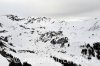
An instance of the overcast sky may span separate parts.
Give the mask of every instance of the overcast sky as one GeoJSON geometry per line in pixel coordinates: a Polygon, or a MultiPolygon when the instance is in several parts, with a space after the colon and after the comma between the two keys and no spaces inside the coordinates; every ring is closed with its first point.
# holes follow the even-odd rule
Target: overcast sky
{"type": "Polygon", "coordinates": [[[17,14],[23,16],[99,16],[100,14],[100,0],[0,0],[0,15],[11,14],[11,13],[13,14],[17,14]]]}

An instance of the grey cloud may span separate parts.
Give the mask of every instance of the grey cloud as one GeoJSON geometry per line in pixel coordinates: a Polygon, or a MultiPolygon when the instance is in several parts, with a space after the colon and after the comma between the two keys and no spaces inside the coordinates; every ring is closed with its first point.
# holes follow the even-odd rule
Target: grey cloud
{"type": "Polygon", "coordinates": [[[86,14],[91,13],[92,15],[93,11],[95,12],[99,10],[100,10],[100,0],[3,0],[5,1],[0,0],[0,15],[6,14],[13,13],[24,16],[64,16],[62,15],[67,16],[71,16],[83,14],[88,13],[86,14]]]}

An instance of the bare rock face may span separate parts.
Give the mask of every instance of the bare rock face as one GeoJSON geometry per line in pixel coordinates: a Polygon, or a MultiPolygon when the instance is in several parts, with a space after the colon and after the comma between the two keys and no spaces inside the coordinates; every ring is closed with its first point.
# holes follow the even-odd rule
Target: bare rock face
{"type": "Polygon", "coordinates": [[[50,31],[48,32],[47,32],[41,35],[40,39],[42,42],[46,42],[53,38],[54,37],[61,35],[62,35],[62,31],[54,32],[56,31],[50,31]]]}
{"type": "Polygon", "coordinates": [[[24,20],[24,18],[20,18],[17,16],[10,14],[12,15],[6,15],[7,17],[8,18],[14,21],[19,21],[24,20]]]}
{"type": "Polygon", "coordinates": [[[97,60],[98,58],[100,61],[100,42],[97,42],[93,44],[93,47],[96,53],[97,60]]]}
{"type": "Polygon", "coordinates": [[[22,66],[22,64],[18,58],[13,58],[11,62],[10,61],[9,66],[22,66]]]}
{"type": "Polygon", "coordinates": [[[32,65],[26,62],[22,63],[21,62],[18,58],[17,58],[13,58],[11,62],[10,61],[9,66],[30,66],[32,65]]]}
{"type": "Polygon", "coordinates": [[[68,43],[68,38],[67,37],[63,37],[58,39],[53,39],[51,40],[51,44],[55,44],[53,45],[57,44],[61,44],[61,47],[64,47],[65,43],[68,43]]]}
{"type": "Polygon", "coordinates": [[[50,43],[54,45],[59,44],[62,46],[60,47],[64,47],[65,44],[68,43],[68,37],[63,37],[63,32],[61,31],[49,31],[51,32],[47,32],[43,34],[42,33],[40,37],[40,41],[41,41],[45,43],[49,41],[50,41],[50,43]],[[61,38],[61,36],[62,36],[62,37],[61,38]]]}
{"type": "Polygon", "coordinates": [[[87,58],[90,59],[93,57],[95,57],[95,52],[92,46],[89,45],[91,44],[88,44],[83,46],[84,47],[81,52],[83,55],[87,55],[87,58]]]}
{"type": "Polygon", "coordinates": [[[63,59],[59,59],[59,58],[52,56],[54,57],[50,57],[52,58],[57,62],[61,63],[63,66],[82,66],[79,64],[73,63],[72,61],[68,61],[63,59]]]}
{"type": "Polygon", "coordinates": [[[22,65],[22,63],[17,61],[18,62],[13,61],[11,62],[10,62],[9,66],[31,66],[31,64],[29,64],[26,62],[25,61],[22,65]]]}
{"type": "Polygon", "coordinates": [[[32,65],[26,62],[25,63],[24,61],[23,66],[30,66],[32,65]]]}
{"type": "Polygon", "coordinates": [[[87,56],[88,59],[92,59],[92,57],[96,57],[99,61],[100,59],[100,42],[97,42],[93,43],[93,46],[90,46],[90,44],[88,44],[80,47],[84,47],[81,52],[82,54],[87,56]]]}

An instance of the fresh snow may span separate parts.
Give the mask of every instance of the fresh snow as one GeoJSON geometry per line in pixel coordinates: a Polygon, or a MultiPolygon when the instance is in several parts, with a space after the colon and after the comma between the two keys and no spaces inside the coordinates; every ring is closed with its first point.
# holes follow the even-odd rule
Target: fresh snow
{"type": "MultiPolygon", "coordinates": [[[[2,25],[2,27],[0,27],[0,32],[1,30],[5,30],[8,32],[0,33],[0,36],[8,37],[8,43],[6,45],[7,47],[5,51],[10,54],[20,59],[23,64],[23,62],[27,62],[29,63],[33,66],[48,66],[46,65],[55,66],[61,66],[61,64],[57,62],[56,62],[49,56],[55,56],[62,59],[66,59],[67,61],[71,61],[75,63],[79,64],[83,66],[99,66],[100,64],[98,59],[94,57],[90,60],[87,59],[82,56],[81,51],[82,49],[80,47],[81,45],[88,44],[93,45],[94,42],[100,42],[100,18],[73,18],[63,17],[59,19],[60,18],[47,18],[39,17],[41,18],[35,17],[25,18],[25,19],[18,21],[14,21],[10,19],[9,19],[5,16],[0,16],[0,22],[2,25]],[[57,45],[53,45],[50,43],[51,39],[49,41],[45,42],[43,42],[39,39],[41,35],[50,31],[62,31],[63,33],[63,35],[59,35],[58,37],[68,37],[69,41],[70,47],[67,47],[67,43],[62,49],[59,44],[57,45]],[[32,53],[21,51],[22,50],[27,50],[34,51],[34,53],[32,53]],[[10,48],[16,50],[16,53],[12,52],[13,51],[7,50],[10,48]],[[31,22],[27,22],[33,18],[37,20],[32,20],[31,22]],[[11,43],[15,46],[14,47],[9,45],[9,43],[11,43]],[[67,53],[62,53],[57,51],[63,51],[67,53]],[[33,34],[32,32],[33,30],[33,34]],[[94,28],[95,27],[97,28],[94,28]],[[92,35],[93,34],[95,35],[92,35]]],[[[4,57],[0,55],[0,66],[7,66],[9,65],[7,59],[4,57]]],[[[0,52],[2,49],[1,47],[0,50],[1,48],[0,52]]]]}

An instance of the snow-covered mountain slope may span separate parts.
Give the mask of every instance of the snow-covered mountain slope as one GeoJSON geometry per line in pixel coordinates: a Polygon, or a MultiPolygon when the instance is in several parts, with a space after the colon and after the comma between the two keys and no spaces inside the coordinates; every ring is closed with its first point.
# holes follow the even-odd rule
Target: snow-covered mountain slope
{"type": "Polygon", "coordinates": [[[0,60],[0,63],[4,63],[0,66],[10,66],[15,63],[17,66],[24,66],[25,64],[29,66],[43,66],[47,65],[54,66],[66,66],[64,65],[73,66],[71,65],[76,66],[99,66],[100,52],[100,18],[56,18],[38,17],[32,17],[24,18],[12,15],[7,15],[3,16],[0,16],[0,53],[2,58],[2,62],[0,60]],[[6,63],[5,61],[6,58],[6,63]],[[19,65],[18,64],[19,62],[19,65]]]}

